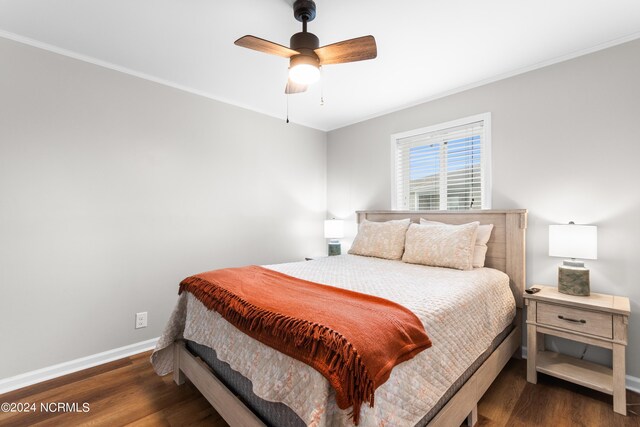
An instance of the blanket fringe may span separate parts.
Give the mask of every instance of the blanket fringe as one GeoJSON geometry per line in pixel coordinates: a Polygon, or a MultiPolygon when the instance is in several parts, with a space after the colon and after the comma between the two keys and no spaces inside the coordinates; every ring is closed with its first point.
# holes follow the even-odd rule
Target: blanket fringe
{"type": "Polygon", "coordinates": [[[373,408],[375,385],[358,353],[347,339],[337,332],[320,324],[268,311],[247,302],[236,295],[213,283],[195,276],[191,276],[180,283],[179,294],[186,291],[192,294],[210,310],[214,310],[238,328],[256,333],[262,333],[277,337],[287,344],[292,344],[299,350],[308,350],[309,359],[315,355],[322,356],[331,373],[336,373],[340,384],[332,384],[336,389],[341,388],[346,402],[338,402],[338,406],[344,409],[353,406],[353,423],[358,426],[361,404],[366,401],[373,408]]]}

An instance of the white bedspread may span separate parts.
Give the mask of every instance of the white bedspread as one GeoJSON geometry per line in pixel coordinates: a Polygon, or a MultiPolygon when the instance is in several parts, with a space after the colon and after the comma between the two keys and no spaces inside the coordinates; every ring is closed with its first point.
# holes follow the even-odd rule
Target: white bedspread
{"type": "MultiPolygon", "coordinates": [[[[493,339],[509,325],[515,315],[515,303],[505,273],[487,268],[464,271],[407,264],[402,262],[350,255],[343,255],[310,261],[266,266],[271,269],[300,278],[382,297],[405,306],[420,318],[433,345],[410,360],[395,367],[388,381],[376,390],[374,408],[363,405],[360,420],[360,426],[413,426],[430,410],[453,383],[490,345],[493,339]]],[[[171,345],[176,338],[184,338],[214,348],[218,358],[252,381],[255,395],[269,401],[283,402],[292,409],[310,426],[353,426],[347,410],[340,410],[335,403],[332,389],[326,379],[311,367],[287,356],[245,335],[223,319],[218,313],[208,310],[189,293],[183,293],[152,356],[152,362],[157,373],[163,375],[173,371],[171,345]]]]}

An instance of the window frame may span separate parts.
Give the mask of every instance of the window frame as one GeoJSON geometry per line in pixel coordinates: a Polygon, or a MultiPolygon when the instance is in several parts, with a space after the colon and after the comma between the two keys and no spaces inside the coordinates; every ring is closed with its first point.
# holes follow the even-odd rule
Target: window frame
{"type": "MultiPolygon", "coordinates": [[[[397,169],[398,141],[405,138],[415,137],[422,134],[442,131],[447,129],[471,124],[482,121],[483,125],[481,141],[481,159],[480,163],[481,175],[481,189],[482,197],[480,209],[491,209],[492,203],[491,142],[491,113],[487,112],[425,127],[408,131],[392,134],[390,138],[391,152],[391,202],[392,210],[408,210],[408,207],[398,208],[398,186],[399,188],[397,169]]],[[[439,195],[446,194],[446,181],[441,179],[439,195]]],[[[440,197],[439,210],[446,210],[446,197],[440,197]]],[[[446,167],[441,164],[440,173],[446,175],[446,167]]]]}

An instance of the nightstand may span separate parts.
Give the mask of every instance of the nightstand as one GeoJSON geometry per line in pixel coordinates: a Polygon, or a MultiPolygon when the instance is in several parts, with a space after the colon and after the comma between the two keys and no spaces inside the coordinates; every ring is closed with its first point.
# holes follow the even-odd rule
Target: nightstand
{"type": "Polygon", "coordinates": [[[589,296],[575,296],[559,293],[556,287],[533,285],[542,290],[538,293],[524,295],[527,312],[528,353],[527,368],[527,381],[536,384],[538,371],[612,395],[614,411],[626,416],[625,365],[625,348],[627,344],[627,331],[630,306],[628,298],[594,293],[589,296]],[[611,349],[613,354],[613,365],[611,369],[607,367],[576,358],[544,350],[544,334],[551,335],[583,343],[611,349]]]}

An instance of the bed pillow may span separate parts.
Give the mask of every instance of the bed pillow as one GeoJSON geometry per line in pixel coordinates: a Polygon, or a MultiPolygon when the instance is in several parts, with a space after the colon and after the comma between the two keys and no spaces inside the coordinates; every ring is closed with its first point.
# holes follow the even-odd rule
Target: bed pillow
{"type": "MultiPolygon", "coordinates": [[[[490,238],[494,225],[492,224],[486,224],[482,225],[479,225],[473,255],[473,267],[479,268],[484,267],[487,250],[488,250],[487,243],[490,238]]],[[[421,218],[420,220],[420,224],[425,225],[444,225],[445,223],[434,221],[432,221],[421,218]]]]}
{"type": "Polygon", "coordinates": [[[405,219],[382,222],[375,222],[364,220],[360,225],[355,239],[350,250],[347,252],[350,254],[368,256],[396,260],[400,260],[403,254],[405,242],[405,235],[410,223],[410,219],[405,219]]]}
{"type": "Polygon", "coordinates": [[[427,225],[411,224],[406,234],[405,251],[402,259],[404,262],[432,266],[453,268],[461,270],[472,270],[473,253],[479,222],[474,222],[469,224],[457,225],[427,225]]]}

